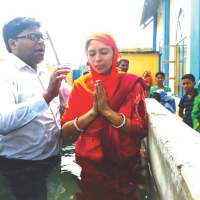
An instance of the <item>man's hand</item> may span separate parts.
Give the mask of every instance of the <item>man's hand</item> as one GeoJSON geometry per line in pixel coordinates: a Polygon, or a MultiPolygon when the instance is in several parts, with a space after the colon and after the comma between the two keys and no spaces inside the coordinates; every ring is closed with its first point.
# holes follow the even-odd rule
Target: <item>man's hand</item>
{"type": "Polygon", "coordinates": [[[61,81],[66,78],[66,75],[71,71],[69,67],[58,67],[52,74],[50,78],[49,84],[47,89],[44,93],[43,96],[47,103],[49,104],[53,98],[57,96],[59,92],[60,84],[61,86],[61,81]]]}

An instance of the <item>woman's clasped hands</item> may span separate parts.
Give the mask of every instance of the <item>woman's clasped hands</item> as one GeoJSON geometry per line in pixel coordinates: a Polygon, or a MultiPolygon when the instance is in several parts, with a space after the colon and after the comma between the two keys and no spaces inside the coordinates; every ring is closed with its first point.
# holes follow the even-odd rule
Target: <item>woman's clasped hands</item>
{"type": "Polygon", "coordinates": [[[93,105],[92,110],[96,115],[100,115],[105,116],[110,110],[111,112],[111,108],[109,106],[106,92],[103,86],[103,84],[101,80],[96,80],[94,87],[94,101],[93,105]]]}

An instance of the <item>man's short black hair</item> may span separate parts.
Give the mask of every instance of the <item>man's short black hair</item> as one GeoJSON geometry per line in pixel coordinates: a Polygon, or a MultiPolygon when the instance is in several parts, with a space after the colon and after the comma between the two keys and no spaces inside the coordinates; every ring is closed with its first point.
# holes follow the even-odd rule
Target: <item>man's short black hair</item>
{"type": "Polygon", "coordinates": [[[19,34],[25,30],[31,28],[40,28],[40,22],[37,21],[33,18],[22,17],[18,17],[13,19],[4,25],[3,30],[3,37],[6,47],[9,52],[11,52],[11,50],[9,46],[8,41],[10,39],[14,39],[19,34]]]}
{"type": "Polygon", "coordinates": [[[195,78],[193,74],[184,74],[182,78],[182,80],[186,79],[190,79],[191,81],[195,82],[195,78]]]}
{"type": "Polygon", "coordinates": [[[155,78],[156,77],[160,75],[164,77],[165,79],[165,74],[162,72],[158,72],[155,74],[155,78]]]}
{"type": "Polygon", "coordinates": [[[129,60],[127,59],[121,59],[118,61],[118,65],[122,64],[121,63],[121,62],[125,62],[129,64],[129,60]]]}

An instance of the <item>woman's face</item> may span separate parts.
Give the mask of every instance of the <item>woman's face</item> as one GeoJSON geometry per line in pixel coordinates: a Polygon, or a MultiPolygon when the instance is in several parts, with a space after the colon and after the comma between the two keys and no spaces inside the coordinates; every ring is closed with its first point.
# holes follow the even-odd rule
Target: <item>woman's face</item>
{"type": "Polygon", "coordinates": [[[91,40],[89,43],[87,50],[87,55],[88,61],[92,66],[95,71],[100,74],[105,74],[109,72],[111,68],[113,59],[113,50],[111,46],[107,45],[102,42],[95,40],[91,40]]]}

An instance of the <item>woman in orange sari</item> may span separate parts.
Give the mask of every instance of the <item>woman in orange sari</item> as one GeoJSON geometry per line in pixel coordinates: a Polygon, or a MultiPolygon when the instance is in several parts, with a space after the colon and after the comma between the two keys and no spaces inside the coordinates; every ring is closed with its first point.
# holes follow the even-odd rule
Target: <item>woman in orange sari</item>
{"type": "Polygon", "coordinates": [[[75,146],[76,161],[81,165],[82,169],[85,173],[81,175],[88,184],[94,178],[95,185],[101,186],[111,191],[115,188],[122,189],[122,185],[127,182],[126,178],[135,178],[134,170],[137,166],[141,139],[147,135],[147,116],[144,98],[145,98],[144,85],[142,79],[134,75],[117,71],[118,50],[114,40],[109,34],[94,34],[87,40],[85,49],[90,67],[90,73],[81,77],[74,83],[68,102],[66,109],[62,117],[62,137],[67,138],[76,133],[80,133],[75,146]],[[115,178],[115,183],[111,180],[115,178]]]}

